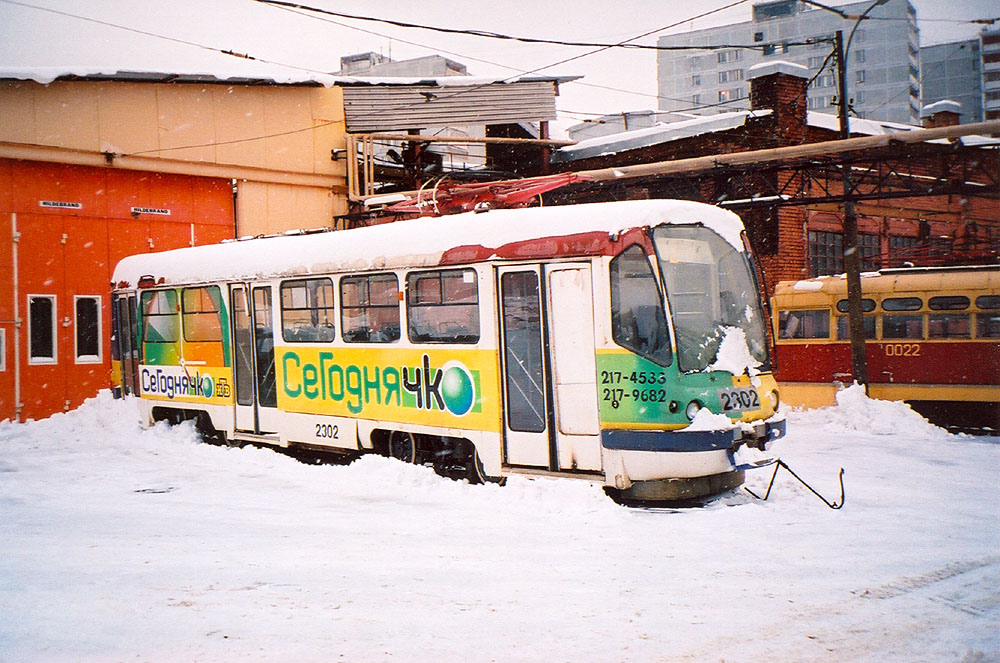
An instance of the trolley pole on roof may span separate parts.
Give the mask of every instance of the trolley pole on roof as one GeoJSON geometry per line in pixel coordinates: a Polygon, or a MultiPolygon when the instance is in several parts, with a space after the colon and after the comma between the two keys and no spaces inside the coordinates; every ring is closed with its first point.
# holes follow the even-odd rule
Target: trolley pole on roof
{"type": "MultiPolygon", "coordinates": [[[[842,181],[844,192],[843,253],[848,295],[848,315],[853,377],[855,381],[862,385],[867,393],[868,378],[863,319],[857,215],[853,198],[850,166],[846,163],[841,165],[842,181]]],[[[838,30],[835,35],[835,44],[838,80],[838,108],[840,136],[844,140],[850,137],[848,113],[848,101],[846,77],[846,50],[844,44],[842,31],[838,30]]],[[[881,3],[876,2],[869,9],[881,3]]],[[[854,28],[860,23],[860,18],[854,28]]]]}

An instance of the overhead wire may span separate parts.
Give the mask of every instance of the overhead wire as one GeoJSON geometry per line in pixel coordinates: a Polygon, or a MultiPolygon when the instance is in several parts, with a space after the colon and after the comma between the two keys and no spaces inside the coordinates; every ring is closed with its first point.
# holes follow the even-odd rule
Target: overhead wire
{"type": "MultiPolygon", "coordinates": [[[[506,82],[614,48],[625,46],[636,40],[710,15],[744,3],[749,0],[737,0],[726,5],[644,33],[613,44],[593,44],[596,49],[527,71],[494,62],[385,35],[306,12],[311,11],[336,15],[340,14],[280,0],[253,0],[296,14],[325,21],[343,27],[437,51],[519,72],[502,80],[506,82]]],[[[26,7],[135,33],[226,55],[289,68],[313,74],[330,75],[328,72],[235,52],[94,18],[28,3],[21,0],[0,0],[4,3],[26,7]]],[[[343,119],[317,124],[299,129],[256,137],[147,151],[134,154],[196,148],[257,140],[309,131],[333,124],[343,123],[343,119]]],[[[688,103],[686,99],[677,98],[579,81],[570,81],[574,84],[652,98],[688,103]]],[[[719,48],[764,48],[767,44],[758,43],[753,45],[734,44],[685,46],[667,50],[711,50],[719,48]]],[[[731,105],[746,98],[741,98],[710,104],[695,104],[675,112],[686,112],[731,105]]],[[[434,30],[434,26],[427,26],[371,17],[346,16],[353,19],[372,20],[408,27],[434,30]]],[[[524,42],[532,38],[520,38],[483,31],[460,31],[474,36],[512,39],[524,42]]],[[[590,43],[539,39],[538,42],[569,46],[582,46],[590,43]]],[[[492,84],[492,82],[456,91],[446,97],[464,94],[492,84]]],[[[795,46],[816,43],[815,38],[801,42],[786,42],[783,46],[795,46]]],[[[418,104],[405,104],[385,111],[405,110],[418,104]]],[[[820,68],[819,75],[829,60],[831,53],[820,68]]]]}

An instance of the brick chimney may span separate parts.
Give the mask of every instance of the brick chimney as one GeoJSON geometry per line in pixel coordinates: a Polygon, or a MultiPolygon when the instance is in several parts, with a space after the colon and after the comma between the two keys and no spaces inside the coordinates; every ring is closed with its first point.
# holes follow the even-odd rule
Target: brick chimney
{"type": "Polygon", "coordinates": [[[750,106],[752,110],[771,109],[775,116],[776,136],[780,145],[791,145],[804,143],[806,135],[806,86],[808,74],[807,67],[794,63],[780,60],[761,63],[750,67],[748,74],[750,81],[750,106]]]}
{"type": "Polygon", "coordinates": [[[932,128],[957,125],[960,123],[961,107],[961,103],[951,100],[942,100],[923,107],[921,114],[921,123],[923,128],[932,128]]]}

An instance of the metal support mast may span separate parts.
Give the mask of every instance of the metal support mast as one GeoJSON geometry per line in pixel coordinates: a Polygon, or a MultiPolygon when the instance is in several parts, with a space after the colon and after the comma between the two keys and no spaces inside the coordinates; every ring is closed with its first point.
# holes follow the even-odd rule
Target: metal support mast
{"type": "MultiPolygon", "coordinates": [[[[842,164],[841,169],[844,193],[843,248],[844,263],[847,281],[849,332],[854,380],[863,386],[867,393],[868,377],[863,321],[857,215],[853,198],[850,165],[842,164]]],[[[838,30],[835,35],[835,44],[838,80],[838,110],[841,139],[847,139],[850,135],[848,113],[848,103],[846,76],[846,62],[842,31],[838,30]]]]}

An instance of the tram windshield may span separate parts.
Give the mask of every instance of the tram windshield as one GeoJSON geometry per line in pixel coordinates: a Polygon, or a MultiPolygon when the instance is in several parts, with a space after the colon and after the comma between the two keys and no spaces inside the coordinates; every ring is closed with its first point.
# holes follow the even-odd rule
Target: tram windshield
{"type": "Polygon", "coordinates": [[[744,332],[750,356],[763,365],[768,365],[767,344],[759,292],[747,254],[738,250],[709,228],[693,225],[665,225],[653,230],[653,239],[671,313],[676,341],[679,368],[684,371],[703,371],[715,362],[719,347],[729,328],[739,328],[744,332]]]}

